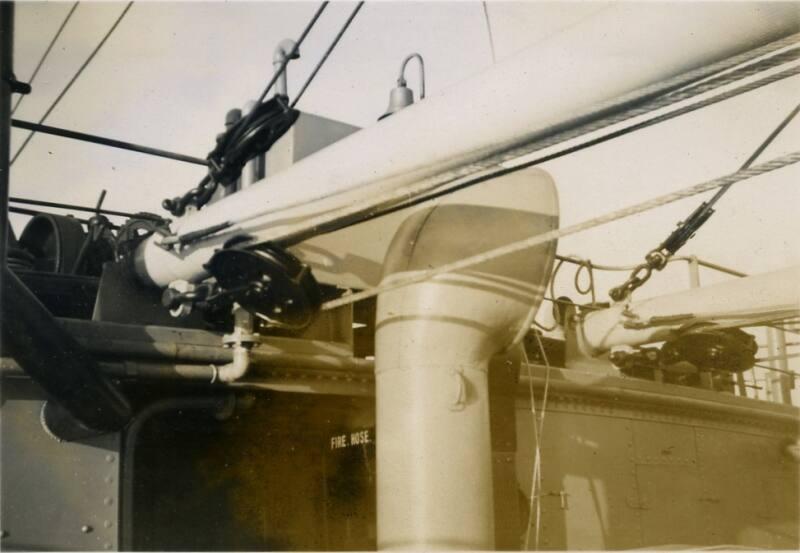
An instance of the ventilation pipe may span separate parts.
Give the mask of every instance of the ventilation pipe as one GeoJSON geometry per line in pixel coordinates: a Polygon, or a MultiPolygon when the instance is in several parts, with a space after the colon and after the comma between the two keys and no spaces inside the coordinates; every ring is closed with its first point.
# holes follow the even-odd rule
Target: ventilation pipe
{"type": "MultiPolygon", "coordinates": [[[[487,374],[490,358],[512,346],[525,335],[542,298],[555,253],[555,242],[484,263],[462,272],[441,275],[427,281],[386,292],[378,298],[376,330],[377,500],[378,548],[382,549],[492,549],[494,545],[493,496],[487,374]]],[[[384,283],[557,227],[555,192],[548,178],[548,189],[536,199],[545,214],[484,206],[444,205],[415,213],[401,225],[390,246],[384,265],[384,283]]]]}

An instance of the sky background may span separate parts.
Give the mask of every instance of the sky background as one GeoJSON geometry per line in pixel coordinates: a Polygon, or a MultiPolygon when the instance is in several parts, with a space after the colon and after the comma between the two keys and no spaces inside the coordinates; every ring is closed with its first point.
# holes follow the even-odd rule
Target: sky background
{"type": "MultiPolygon", "coordinates": [[[[137,2],[91,65],[48,119],[48,124],[204,157],[221,129],[225,112],[257,96],[272,73],[271,54],[279,39],[297,36],[319,4],[306,2],[212,3],[137,2]]],[[[562,226],[673,190],[734,171],[799,100],[800,80],[795,77],[703,110],[542,165],[554,176],[560,194],[562,226]]],[[[436,94],[493,64],[483,5],[479,2],[371,2],[366,5],[299,104],[299,109],[363,127],[371,125],[384,110],[402,58],[415,50],[425,57],[428,95],[436,94]]],[[[158,211],[161,199],[183,193],[204,175],[200,167],[38,134],[12,168],[11,195],[92,205],[103,188],[109,190],[105,208],[158,211]]],[[[682,251],[748,272],[761,272],[800,262],[799,168],[793,167],[734,187],[719,205],[717,213],[682,251]]],[[[37,121],[123,9],[124,3],[81,3],[14,117],[37,121]]],[[[654,247],[702,200],[694,198],[561,241],[558,252],[590,257],[597,263],[633,264],[654,247]]],[[[498,61],[609,7],[607,3],[488,3],[488,13],[498,61]]],[[[72,3],[18,3],[14,68],[19,79],[27,79],[72,3]]],[[[298,88],[355,4],[337,1],[330,6],[305,42],[301,58],[290,65],[290,95],[298,88]]],[[[800,119],[794,122],[761,157],[765,160],[788,152],[800,145],[800,119]]],[[[652,288],[658,293],[687,286],[685,267],[681,264],[655,277],[652,288]]],[[[600,276],[597,284],[603,293],[622,279],[622,275],[600,276]]],[[[27,133],[14,129],[12,153],[27,133]]],[[[571,274],[562,275],[564,293],[571,288],[571,274]]],[[[417,88],[415,69],[408,73],[410,87],[417,88]]],[[[19,233],[24,217],[12,218],[19,233]]],[[[632,39],[638,29],[631,19],[632,39]]],[[[704,284],[717,278],[707,273],[704,284]]]]}

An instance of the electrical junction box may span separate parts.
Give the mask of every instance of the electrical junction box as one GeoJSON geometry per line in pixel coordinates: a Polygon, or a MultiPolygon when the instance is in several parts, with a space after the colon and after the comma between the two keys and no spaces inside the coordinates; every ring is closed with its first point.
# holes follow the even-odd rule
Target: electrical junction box
{"type": "Polygon", "coordinates": [[[271,147],[266,157],[266,177],[268,178],[284,170],[296,162],[357,131],[358,127],[316,115],[305,113],[301,113],[294,125],[271,147]]]}

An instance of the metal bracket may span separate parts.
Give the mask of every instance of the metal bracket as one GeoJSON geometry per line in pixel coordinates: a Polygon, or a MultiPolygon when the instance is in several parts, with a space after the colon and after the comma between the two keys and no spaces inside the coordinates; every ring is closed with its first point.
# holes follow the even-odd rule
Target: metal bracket
{"type": "Polygon", "coordinates": [[[9,85],[12,93],[15,93],[25,95],[31,93],[32,89],[31,84],[17,80],[16,76],[12,72],[9,77],[6,78],[6,81],[9,85]]]}

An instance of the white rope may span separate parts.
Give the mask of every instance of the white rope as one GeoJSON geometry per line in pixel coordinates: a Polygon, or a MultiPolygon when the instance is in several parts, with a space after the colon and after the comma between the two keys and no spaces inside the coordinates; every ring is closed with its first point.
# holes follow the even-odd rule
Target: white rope
{"type": "Polygon", "coordinates": [[[528,382],[530,407],[531,413],[535,447],[529,498],[529,511],[523,550],[528,550],[529,548],[531,527],[535,525],[535,540],[536,546],[538,549],[538,542],[540,514],[540,503],[539,499],[540,491],[540,445],[538,433],[538,419],[536,414],[535,401],[535,396],[533,388],[533,380],[526,349],[523,344],[523,356],[526,367],[528,382]]]}
{"type": "Polygon", "coordinates": [[[755,166],[715,179],[701,183],[605,214],[561,229],[557,229],[509,244],[495,249],[405,277],[398,278],[370,289],[340,297],[322,304],[322,309],[327,310],[346,305],[405,286],[426,281],[438,275],[460,271],[491,260],[539,245],[647,211],[724,186],[777,170],[800,161],[800,151],[796,151],[755,166]]]}
{"type": "MultiPolygon", "coordinates": [[[[354,220],[346,225],[354,224],[370,214],[377,213],[427,194],[450,193],[480,181],[536,164],[541,160],[527,161],[513,167],[503,167],[505,163],[516,162],[523,157],[585,135],[661,109],[749,77],[758,72],[786,62],[798,50],[778,51],[800,41],[799,32],[762,47],[635,90],[620,97],[597,103],[576,114],[575,119],[565,130],[552,129],[542,130],[494,152],[483,159],[421,180],[413,184],[396,188],[378,196],[357,201],[293,223],[274,227],[271,236],[265,239],[285,244],[293,244],[336,229],[341,221],[354,220]],[[772,56],[756,61],[750,66],[738,67],[767,53],[772,56]],[[732,74],[715,77],[718,73],[735,68],[732,74]],[[697,84],[700,80],[714,76],[708,81],[697,84]]],[[[741,86],[657,117],[657,123],[669,119],[798,74],[800,68],[793,67],[787,70],[741,86]]],[[[280,208],[291,209],[311,202],[328,200],[344,192],[336,192],[308,198],[280,208]]],[[[239,220],[240,225],[270,214],[275,210],[267,210],[239,220]]]]}
{"type": "Polygon", "coordinates": [[[524,545],[525,550],[529,549],[531,527],[534,526],[534,551],[539,549],[541,522],[542,472],[541,467],[541,441],[543,436],[544,424],[548,395],[551,367],[539,333],[534,333],[546,368],[542,405],[537,419],[535,406],[535,397],[533,389],[533,381],[527,352],[523,345],[523,356],[527,372],[534,436],[535,444],[536,442],[530,494],[528,525],[527,523],[524,545]],[[535,512],[535,521],[532,520],[535,512]]]}

